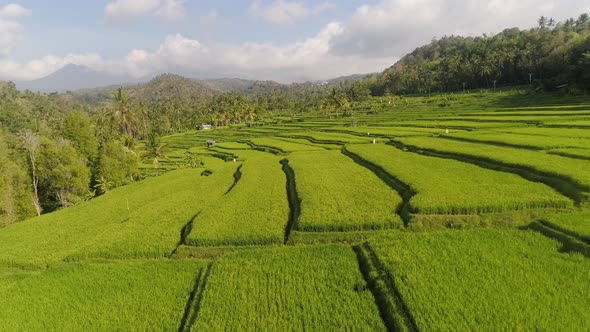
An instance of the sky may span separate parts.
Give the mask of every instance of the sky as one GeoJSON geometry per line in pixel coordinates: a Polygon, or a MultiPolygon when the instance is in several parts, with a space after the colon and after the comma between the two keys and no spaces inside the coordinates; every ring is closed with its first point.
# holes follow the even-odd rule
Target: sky
{"type": "Polygon", "coordinates": [[[542,15],[560,20],[590,12],[590,1],[586,0],[372,0],[315,0],[83,0],[16,0],[0,2],[0,80],[31,80],[46,76],[68,64],[84,65],[95,70],[141,78],[164,72],[203,78],[236,77],[250,79],[268,79],[286,82],[327,79],[352,74],[382,71],[414,48],[446,35],[476,35],[497,33],[508,27],[531,28],[542,15]]]}

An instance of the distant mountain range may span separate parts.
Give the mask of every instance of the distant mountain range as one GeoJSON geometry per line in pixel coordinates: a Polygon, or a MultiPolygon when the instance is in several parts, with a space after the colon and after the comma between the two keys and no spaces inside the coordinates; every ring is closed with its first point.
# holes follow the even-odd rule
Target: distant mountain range
{"type": "Polygon", "coordinates": [[[27,89],[32,91],[49,92],[61,92],[87,89],[118,84],[126,84],[147,81],[147,79],[136,79],[126,75],[116,75],[104,72],[96,71],[84,66],[69,64],[45,77],[39,79],[28,81],[16,81],[15,84],[19,90],[23,90],[27,89]]]}
{"type": "MultiPolygon", "coordinates": [[[[69,64],[45,77],[39,79],[27,81],[16,81],[15,84],[19,90],[23,90],[27,89],[32,91],[47,92],[59,92],[74,91],[117,86],[129,86],[150,81],[153,77],[147,77],[138,79],[127,75],[117,75],[94,70],[80,65],[69,64]]],[[[205,87],[211,90],[223,93],[226,92],[241,92],[250,89],[262,84],[266,88],[273,86],[276,88],[289,85],[271,81],[265,81],[249,80],[234,78],[222,78],[218,79],[192,79],[201,83],[205,87]]],[[[325,81],[326,83],[339,84],[348,81],[352,81],[360,79],[367,75],[353,75],[325,81]]],[[[312,84],[325,83],[323,82],[306,82],[312,84]]]]}

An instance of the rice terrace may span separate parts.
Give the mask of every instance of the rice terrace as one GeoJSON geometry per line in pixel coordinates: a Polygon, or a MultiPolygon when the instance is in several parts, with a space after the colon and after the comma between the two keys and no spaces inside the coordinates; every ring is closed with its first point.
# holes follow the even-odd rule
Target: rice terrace
{"type": "MultiPolygon", "coordinates": [[[[292,83],[236,79],[198,79],[163,73],[143,82],[85,89],[44,91],[10,82],[0,82],[0,331],[588,331],[590,319],[590,17],[583,13],[579,18],[560,21],[542,17],[534,28],[513,28],[480,37],[442,37],[416,49],[382,72],[323,81],[292,83]]],[[[105,7],[105,15],[118,8],[116,0],[105,7]]],[[[187,13],[193,4],[179,4],[187,13]]],[[[12,3],[0,11],[18,8],[12,3]]]]}

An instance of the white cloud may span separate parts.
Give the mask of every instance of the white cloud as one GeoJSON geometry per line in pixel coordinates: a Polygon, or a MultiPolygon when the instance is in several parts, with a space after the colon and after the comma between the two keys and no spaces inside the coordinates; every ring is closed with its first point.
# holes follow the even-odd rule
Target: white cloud
{"type": "Polygon", "coordinates": [[[155,11],[154,15],[162,19],[167,20],[174,21],[183,19],[185,16],[185,11],[183,1],[177,0],[164,0],[161,6],[155,11]]]}
{"type": "Polygon", "coordinates": [[[106,18],[111,21],[120,22],[124,22],[141,16],[152,15],[158,18],[170,21],[173,21],[183,19],[185,15],[184,5],[182,0],[116,0],[107,4],[104,10],[106,18]]]}
{"type": "Polygon", "coordinates": [[[590,11],[590,3],[586,0],[493,0],[489,1],[471,0],[382,0],[376,4],[360,6],[344,24],[344,33],[334,41],[333,52],[340,55],[351,54],[370,56],[394,55],[399,56],[412,51],[416,47],[428,42],[434,37],[441,37],[445,35],[479,35],[483,33],[496,33],[507,27],[532,27],[541,15],[552,16],[556,19],[561,20],[590,11]]]}
{"type": "Polygon", "coordinates": [[[12,49],[22,38],[22,33],[23,29],[22,25],[18,23],[13,21],[0,19],[0,56],[7,56],[12,49]]]}
{"type": "Polygon", "coordinates": [[[10,3],[1,8],[0,9],[0,16],[2,17],[13,18],[25,16],[30,16],[32,13],[32,11],[21,6],[21,5],[13,3],[10,3]]]}
{"type": "Polygon", "coordinates": [[[298,1],[276,0],[266,6],[263,6],[261,0],[256,0],[251,3],[248,12],[254,16],[259,16],[269,23],[279,25],[289,25],[295,23],[297,20],[308,17],[312,15],[317,15],[326,10],[335,6],[332,3],[326,2],[320,4],[313,8],[308,7],[303,3],[298,1]]]}
{"type": "Polygon", "coordinates": [[[109,3],[105,6],[105,14],[108,19],[119,21],[145,15],[157,9],[160,4],[160,0],[116,0],[116,1],[109,3]]]}

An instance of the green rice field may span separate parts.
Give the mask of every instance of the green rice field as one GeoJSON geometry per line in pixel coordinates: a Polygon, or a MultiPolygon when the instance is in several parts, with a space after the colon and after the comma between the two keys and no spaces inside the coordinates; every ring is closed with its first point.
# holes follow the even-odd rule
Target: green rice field
{"type": "MultiPolygon", "coordinates": [[[[110,331],[117,330],[205,331],[587,331],[590,324],[590,168],[589,96],[534,95],[517,90],[494,91],[484,90],[455,94],[375,97],[352,103],[349,116],[328,117],[318,110],[300,113],[260,111],[262,119],[163,136],[159,157],[142,158],[139,180],[68,208],[0,227],[0,331],[110,331]],[[217,144],[208,148],[206,141],[215,140],[217,144]],[[193,157],[202,163],[190,164],[193,157]]],[[[148,141],[137,145],[139,156],[147,153],[148,141]]]]}

